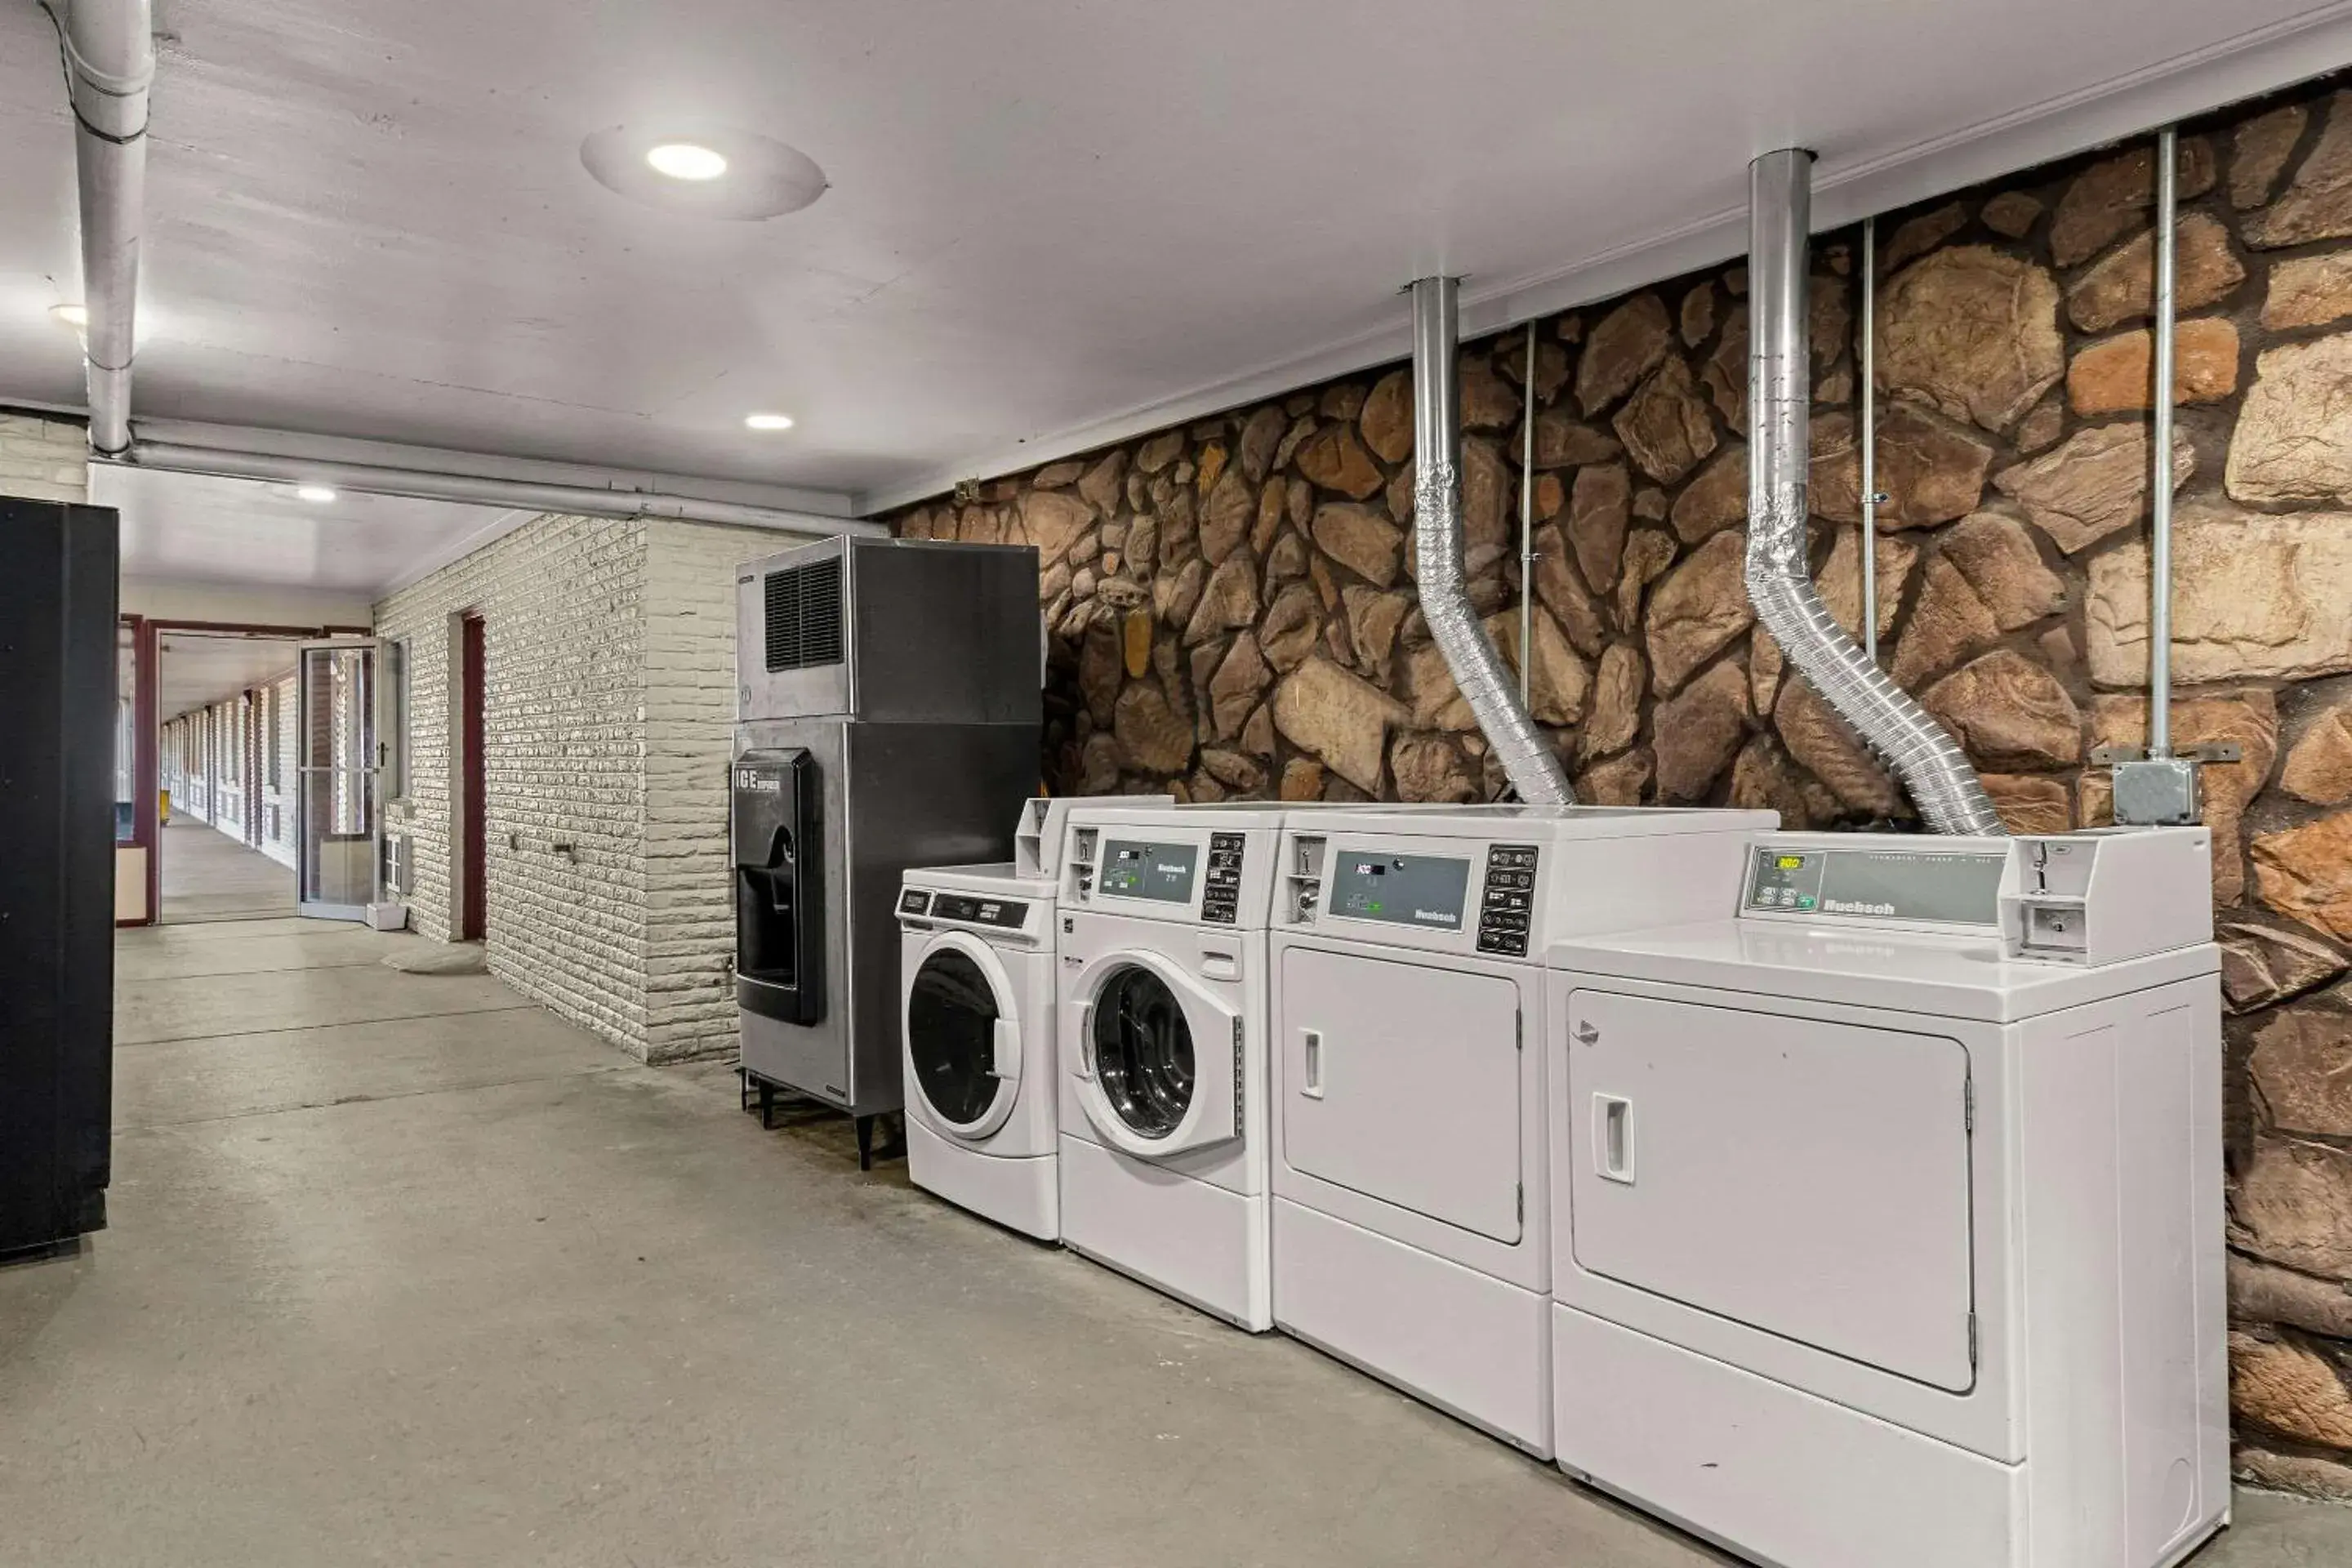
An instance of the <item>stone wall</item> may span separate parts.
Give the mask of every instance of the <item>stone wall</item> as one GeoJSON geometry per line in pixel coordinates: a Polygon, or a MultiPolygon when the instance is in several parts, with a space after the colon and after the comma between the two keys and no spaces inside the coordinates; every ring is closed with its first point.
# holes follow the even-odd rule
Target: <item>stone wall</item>
{"type": "Polygon", "coordinates": [[[85,502],[88,499],[88,445],[85,428],[79,423],[0,410],[0,495],[68,502],[85,502]]]}
{"type": "MultiPolygon", "coordinates": [[[[2342,78],[2186,127],[2180,163],[2176,740],[2239,742],[2245,760],[2208,773],[2228,1009],[2232,1345],[2242,1473],[2256,1480],[2352,1498],[2352,1018],[2342,984],[2352,931],[2352,94],[2342,78]]],[[[2107,820],[2107,774],[2085,764],[2093,744],[2144,739],[2152,145],[2138,142],[1887,216],[1879,225],[1879,595],[1874,609],[1890,671],[1961,738],[2012,826],[2046,830],[2107,820]]],[[[1412,437],[1408,374],[1400,364],[1202,420],[898,513],[905,535],[1036,543],[1053,650],[1045,775],[1059,792],[1454,800],[1493,797],[1503,783],[1415,608],[1410,535],[1412,437]]],[[[1740,581],[1745,502],[1746,273],[1735,264],[1539,322],[1534,365],[1534,705],[1586,801],[1762,805],[1797,826],[1909,819],[1903,796],[1752,627],[1740,581]]],[[[1516,666],[1520,585],[1517,530],[1526,337],[1512,331],[1463,352],[1465,507],[1474,599],[1516,666]]],[[[1813,251],[1815,565],[1850,630],[1861,614],[1854,404],[1857,235],[1822,236],[1813,251]]]]}

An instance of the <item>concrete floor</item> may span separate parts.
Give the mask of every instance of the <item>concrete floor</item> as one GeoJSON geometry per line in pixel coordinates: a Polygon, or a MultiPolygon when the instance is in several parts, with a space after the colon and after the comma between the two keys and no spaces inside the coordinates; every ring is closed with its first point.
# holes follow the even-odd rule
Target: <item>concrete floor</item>
{"type": "MultiPolygon", "coordinates": [[[[1290,1341],[1243,1336],[1070,1256],[1016,1239],[909,1189],[897,1168],[860,1176],[845,1126],[826,1120],[766,1133],[740,1111],[724,1068],[644,1069],[482,977],[402,977],[375,961],[412,939],[289,920],[128,931],[121,940],[114,1226],[67,1258],[0,1269],[0,1560],[59,1568],[397,1565],[1034,1564],[1542,1564],[1549,1568],[1679,1568],[1725,1561],[1290,1341]]],[[[2352,1511],[2248,1497],[2237,1529],[2197,1561],[2210,1568],[2283,1568],[2352,1563],[2352,1511]]]]}
{"type": "Polygon", "coordinates": [[[163,828],[160,863],[161,920],[165,924],[283,918],[292,915],[298,900],[295,871],[203,822],[183,815],[163,828]]]}

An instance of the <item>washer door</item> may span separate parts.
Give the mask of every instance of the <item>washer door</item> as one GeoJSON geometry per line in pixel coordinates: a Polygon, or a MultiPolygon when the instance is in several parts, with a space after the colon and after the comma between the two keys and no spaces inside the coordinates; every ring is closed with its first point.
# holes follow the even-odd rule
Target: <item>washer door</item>
{"type": "Polygon", "coordinates": [[[1243,1047],[1240,1016],[1156,954],[1138,952],[1105,958],[1079,979],[1069,1021],[1076,1048],[1070,1058],[1087,1118],[1100,1137],[1115,1148],[1145,1158],[1160,1158],[1241,1137],[1239,1087],[1243,1047]]]}
{"type": "Polygon", "coordinates": [[[904,1025],[910,1079],[931,1119],[953,1135],[971,1140],[985,1138],[1004,1124],[1015,1104],[1021,1064],[1020,1024],[1011,984],[996,954],[983,942],[961,931],[949,931],[926,947],[906,987],[904,1025]]]}

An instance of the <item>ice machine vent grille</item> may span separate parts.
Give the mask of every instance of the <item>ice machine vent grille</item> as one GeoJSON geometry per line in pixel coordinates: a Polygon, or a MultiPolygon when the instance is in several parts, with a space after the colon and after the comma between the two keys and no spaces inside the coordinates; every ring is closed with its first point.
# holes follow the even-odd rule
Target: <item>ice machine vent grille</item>
{"type": "Polygon", "coordinates": [[[765,617],[765,667],[771,672],[837,664],[843,660],[842,616],[842,560],[837,556],[767,574],[764,583],[765,617]]]}

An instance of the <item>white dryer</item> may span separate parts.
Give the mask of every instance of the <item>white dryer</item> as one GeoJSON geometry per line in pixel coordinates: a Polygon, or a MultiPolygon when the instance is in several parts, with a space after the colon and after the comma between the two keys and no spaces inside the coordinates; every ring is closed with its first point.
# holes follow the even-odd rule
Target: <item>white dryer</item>
{"type": "Polygon", "coordinates": [[[1543,1458],[1552,1455],[1543,1011],[1545,943],[1568,935],[1705,918],[1733,900],[1748,838],[1778,824],[1771,812],[1497,806],[1406,810],[1377,806],[1294,816],[1284,830],[1270,952],[1275,995],[1272,1149],[1274,1315],[1278,1327],[1543,1458]]]}
{"type": "Polygon", "coordinates": [[[1735,917],[1667,930],[1571,940],[1551,948],[1555,1425],[1563,1468],[1760,1563],[1803,1568],[2158,1568],[2183,1558],[2228,1519],[2220,1006],[2205,829],[2181,827],[1986,839],[1770,834],[1749,846],[1735,917]]]}
{"type": "Polygon", "coordinates": [[[1282,808],[1138,811],[1129,805],[1077,802],[1067,818],[1059,919],[1060,1183],[1063,1239],[1073,1249],[1254,1332],[1271,1327],[1265,1145],[1266,922],[1282,808]]]}

